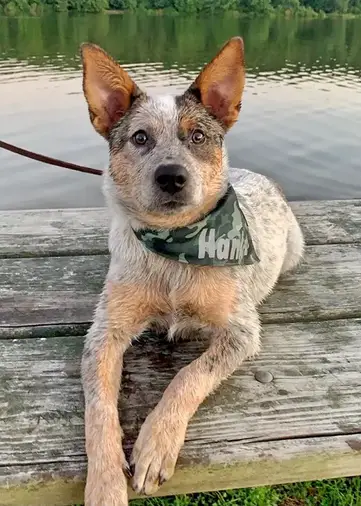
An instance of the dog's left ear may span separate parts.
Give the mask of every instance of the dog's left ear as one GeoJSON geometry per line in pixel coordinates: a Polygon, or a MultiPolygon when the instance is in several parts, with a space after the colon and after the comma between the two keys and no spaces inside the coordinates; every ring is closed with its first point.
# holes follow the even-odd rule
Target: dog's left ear
{"type": "Polygon", "coordinates": [[[88,106],[91,121],[96,131],[107,139],[111,130],[131,106],[134,99],[141,92],[125,70],[119,65],[102,49],[95,44],[85,43],[81,47],[81,54],[83,66],[83,90],[88,106]]]}
{"type": "Polygon", "coordinates": [[[237,119],[241,105],[241,100],[245,82],[244,46],[242,37],[234,37],[227,42],[211,62],[206,65],[188,91],[196,95],[209,112],[219,120],[227,131],[234,124],[237,119]]]}

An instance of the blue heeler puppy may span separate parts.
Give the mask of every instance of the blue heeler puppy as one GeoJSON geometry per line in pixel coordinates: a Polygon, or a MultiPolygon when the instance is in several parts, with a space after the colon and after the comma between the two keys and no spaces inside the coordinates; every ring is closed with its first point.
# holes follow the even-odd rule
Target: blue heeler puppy
{"type": "Polygon", "coordinates": [[[209,347],[199,358],[180,370],[142,426],[131,457],[132,485],[136,492],[151,494],[173,475],[178,455],[184,441],[188,422],[204,399],[246,359],[255,355],[260,350],[260,326],[257,307],[273,289],[280,275],[296,266],[302,257],[304,246],[301,230],[280,188],[266,177],[244,170],[229,170],[224,141],[225,134],[238,119],[245,79],[243,39],[237,37],[230,40],[201,72],[192,85],[180,96],[150,96],[141,90],[123,69],[99,47],[89,44],[82,45],[83,86],[92,125],[109,143],[110,163],[104,177],[104,189],[111,220],[109,239],[111,262],[92,326],[87,335],[82,362],[82,379],[85,396],[85,419],[88,468],[85,496],[85,506],[124,506],[128,504],[126,473],[130,473],[122,448],[122,434],[117,407],[124,352],[147,327],[154,326],[167,330],[169,338],[203,336],[209,339],[209,347]]]}

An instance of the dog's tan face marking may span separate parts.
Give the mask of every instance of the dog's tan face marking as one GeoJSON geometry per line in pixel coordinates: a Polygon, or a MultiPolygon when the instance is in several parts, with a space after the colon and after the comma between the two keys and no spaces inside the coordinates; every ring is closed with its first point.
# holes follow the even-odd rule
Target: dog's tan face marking
{"type": "Polygon", "coordinates": [[[180,128],[184,136],[184,142],[192,156],[197,162],[197,169],[199,170],[204,196],[204,202],[206,208],[207,203],[211,205],[216,201],[224,186],[227,175],[224,160],[224,154],[223,145],[225,132],[223,127],[216,118],[210,115],[204,107],[198,100],[193,93],[187,91],[184,95],[175,98],[178,111],[180,128]],[[192,135],[200,133],[204,135],[203,141],[199,143],[192,142],[192,135]]]}
{"type": "Polygon", "coordinates": [[[89,106],[90,116],[95,129],[109,140],[110,164],[109,172],[114,183],[114,194],[133,215],[144,224],[155,227],[183,226],[195,221],[213,207],[226,188],[227,180],[227,164],[223,142],[224,134],[237,118],[244,83],[243,40],[235,38],[226,44],[212,62],[206,66],[191,86],[182,96],[176,97],[167,96],[149,97],[141,91],[126,72],[99,48],[85,44],[82,49],[84,72],[84,92],[89,106]],[[171,194],[160,187],[157,178],[157,170],[164,165],[169,166],[180,165],[186,172],[186,183],[181,190],[171,194]]]}

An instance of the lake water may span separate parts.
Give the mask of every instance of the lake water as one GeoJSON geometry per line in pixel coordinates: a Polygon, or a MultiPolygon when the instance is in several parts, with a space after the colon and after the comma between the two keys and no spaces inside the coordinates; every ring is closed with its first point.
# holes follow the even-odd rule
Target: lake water
{"type": "MultiPolygon", "coordinates": [[[[81,88],[81,73],[78,49],[81,42],[90,40],[102,46],[123,64],[140,85],[153,91],[177,93],[186,88],[206,61],[212,57],[225,40],[234,35],[242,35],[245,41],[248,75],[239,122],[227,136],[231,165],[257,171],[273,177],[283,185],[289,199],[317,199],[361,197],[361,19],[304,20],[300,19],[240,19],[232,17],[191,18],[133,15],[73,15],[61,14],[37,18],[0,18],[0,139],[53,157],[103,169],[107,160],[107,144],[92,130],[81,88]]],[[[52,208],[94,206],[102,206],[101,177],[81,174],[31,161],[0,150],[0,209],[52,208]]]]}

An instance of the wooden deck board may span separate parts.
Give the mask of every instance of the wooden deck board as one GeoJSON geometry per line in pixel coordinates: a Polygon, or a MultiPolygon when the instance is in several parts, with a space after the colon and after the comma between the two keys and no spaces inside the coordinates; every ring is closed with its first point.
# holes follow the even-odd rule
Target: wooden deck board
{"type": "MultiPolygon", "coordinates": [[[[356,345],[360,340],[361,319],[313,323],[282,324],[282,334],[278,324],[265,325],[262,352],[257,359],[246,363],[205,402],[191,422],[179,463],[182,473],[176,476],[162,492],[187,492],[210,486],[210,475],[215,474],[213,487],[247,486],[288,480],[285,461],[293,459],[293,466],[298,466],[301,476],[311,477],[311,469],[302,469],[302,458],[316,459],[318,469],[311,464],[313,477],[330,477],[336,472],[343,476],[359,473],[361,461],[361,347],[356,345]],[[271,383],[261,384],[255,378],[256,370],[267,370],[275,377],[271,383]],[[267,467],[267,474],[246,471],[256,462],[267,467]],[[190,475],[193,467],[197,467],[197,480],[183,481],[182,474],[190,475]],[[338,437],[343,443],[333,453],[326,443],[329,439],[331,448],[338,437]],[[222,472],[222,466],[239,469],[239,475],[232,469],[222,472]],[[269,462],[274,459],[279,462],[273,468],[269,462]],[[336,456],[344,463],[341,468],[336,456]],[[333,462],[328,462],[330,452],[333,462]]],[[[79,365],[83,338],[74,336],[51,339],[0,340],[0,385],[1,427],[0,450],[1,459],[0,486],[21,482],[20,466],[31,469],[41,465],[56,476],[70,479],[69,488],[78,491],[84,475],[85,459],[83,435],[83,405],[79,376],[79,365]]],[[[202,351],[203,343],[183,343],[173,349],[166,343],[154,338],[144,340],[126,354],[123,378],[123,398],[120,408],[126,448],[130,448],[145,417],[160,398],[163,390],[177,371],[202,351]]]]}
{"type": "MultiPolygon", "coordinates": [[[[107,228],[108,220],[106,210],[102,208],[85,209],[41,210],[1,212],[0,229],[0,257],[12,257],[58,255],[77,255],[105,253],[107,249],[107,228]]],[[[333,243],[340,244],[361,242],[361,214],[360,210],[361,202],[357,200],[339,201],[292,202],[292,205],[304,231],[308,244],[326,244],[333,243]]]]}
{"type": "MultiPolygon", "coordinates": [[[[90,256],[0,259],[0,271],[2,275],[2,282],[0,286],[0,327],[11,327],[29,325],[89,323],[91,319],[96,302],[104,281],[109,260],[108,255],[88,255],[90,256]]],[[[327,244],[329,245],[308,246],[304,262],[296,272],[285,277],[279,284],[278,290],[270,297],[261,309],[263,322],[302,321],[302,320],[356,317],[361,316],[361,244],[327,244]]]]}
{"type": "MultiPolygon", "coordinates": [[[[301,202],[292,204],[304,230],[308,245],[304,262],[297,272],[286,276],[261,310],[264,325],[263,348],[259,358],[246,363],[203,404],[190,425],[174,479],[160,488],[159,494],[178,493],[287,482],[359,474],[361,467],[361,221],[361,201],[301,202]],[[275,379],[269,384],[258,383],[254,376],[258,369],[270,371],[275,379]]],[[[84,333],[92,317],[94,306],[103,282],[109,260],[106,245],[106,215],[103,209],[87,210],[38,211],[0,213],[0,506],[68,506],[82,501],[85,460],[83,432],[83,403],[79,377],[79,366],[84,333]]],[[[173,348],[161,340],[153,338],[143,339],[126,354],[120,410],[125,432],[125,447],[129,450],[147,413],[156,403],[174,374],[202,351],[203,343],[182,343],[173,348]]]]}
{"type": "MultiPolygon", "coordinates": [[[[158,495],[165,495],[228,489],[242,487],[257,486],[274,484],[276,479],[278,484],[292,482],[341,477],[346,473],[350,476],[359,475],[361,464],[361,453],[358,449],[361,443],[360,436],[337,436],[329,437],[306,438],[301,440],[290,439],[247,445],[243,445],[236,441],[216,443],[203,449],[202,458],[206,460],[207,466],[199,464],[199,448],[189,448],[189,453],[193,458],[193,464],[189,466],[179,465],[173,478],[159,489],[158,495]]],[[[73,459],[70,461],[41,463],[4,468],[4,474],[0,478],[0,485],[5,482],[5,486],[1,490],[1,506],[68,506],[74,504],[82,504],[83,494],[85,466],[84,462],[73,459]]],[[[135,494],[129,489],[130,498],[136,498],[135,494]]]]}

